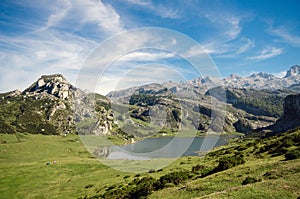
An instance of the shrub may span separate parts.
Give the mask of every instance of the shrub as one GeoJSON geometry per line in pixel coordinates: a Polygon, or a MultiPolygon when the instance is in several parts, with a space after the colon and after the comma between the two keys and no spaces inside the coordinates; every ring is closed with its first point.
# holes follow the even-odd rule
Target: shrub
{"type": "Polygon", "coordinates": [[[278,175],[274,172],[266,172],[263,176],[268,179],[278,179],[278,175]]]}
{"type": "Polygon", "coordinates": [[[300,148],[297,148],[297,149],[289,151],[285,154],[285,159],[287,160],[291,160],[300,158],[300,148]]]}
{"type": "Polygon", "coordinates": [[[127,175],[122,178],[124,179],[129,178],[131,176],[127,175]]]}
{"type": "Polygon", "coordinates": [[[253,177],[249,177],[249,175],[242,183],[242,185],[250,184],[253,183],[261,181],[262,180],[253,177]]]}
{"type": "Polygon", "coordinates": [[[118,187],[114,186],[113,187],[106,190],[106,192],[100,197],[109,199],[114,198],[122,199],[129,198],[146,198],[146,196],[150,194],[155,190],[157,190],[163,188],[163,187],[160,182],[151,177],[145,177],[141,179],[136,179],[131,182],[126,186],[121,187],[123,186],[118,187]]]}
{"type": "Polygon", "coordinates": [[[170,173],[160,177],[159,182],[160,180],[160,183],[164,185],[168,183],[172,183],[176,185],[178,185],[186,180],[190,178],[190,174],[187,172],[173,172],[171,173],[170,173]]]}
{"type": "Polygon", "coordinates": [[[198,172],[204,169],[204,166],[202,165],[198,165],[200,164],[197,165],[192,167],[192,172],[195,173],[200,173],[198,172]]]}
{"type": "Polygon", "coordinates": [[[244,156],[241,154],[237,154],[234,156],[228,157],[224,157],[219,160],[219,164],[218,165],[215,169],[215,171],[221,171],[226,170],[238,165],[243,164],[245,163],[244,156]]]}
{"type": "Polygon", "coordinates": [[[95,185],[91,184],[86,185],[84,188],[86,189],[91,188],[95,185]]]}
{"type": "Polygon", "coordinates": [[[136,182],[136,187],[130,190],[129,194],[129,198],[142,198],[152,193],[152,191],[156,190],[156,186],[157,182],[154,178],[150,177],[145,177],[140,180],[136,182]]]}

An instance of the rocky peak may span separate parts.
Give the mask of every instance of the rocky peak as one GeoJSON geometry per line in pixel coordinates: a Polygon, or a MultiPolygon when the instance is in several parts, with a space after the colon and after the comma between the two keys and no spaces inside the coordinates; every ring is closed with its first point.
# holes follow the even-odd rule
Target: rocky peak
{"type": "Polygon", "coordinates": [[[274,75],[263,72],[259,72],[261,73],[253,74],[249,77],[256,78],[260,78],[269,79],[273,79],[274,75]]]}
{"type": "Polygon", "coordinates": [[[233,79],[238,79],[240,77],[238,75],[234,73],[235,74],[231,74],[228,78],[233,79]]]}
{"type": "Polygon", "coordinates": [[[295,65],[293,66],[289,69],[284,77],[284,78],[288,78],[293,77],[300,75],[300,66],[299,65],[295,65]]]}
{"type": "Polygon", "coordinates": [[[34,83],[28,88],[23,91],[24,94],[33,93],[47,93],[53,95],[58,98],[66,100],[71,98],[74,90],[75,90],[75,86],[74,88],[61,74],[55,74],[51,75],[44,75],[42,76],[34,83]]]}
{"type": "Polygon", "coordinates": [[[21,94],[21,91],[17,90],[15,90],[7,93],[8,95],[6,96],[11,97],[17,96],[21,94]]]}

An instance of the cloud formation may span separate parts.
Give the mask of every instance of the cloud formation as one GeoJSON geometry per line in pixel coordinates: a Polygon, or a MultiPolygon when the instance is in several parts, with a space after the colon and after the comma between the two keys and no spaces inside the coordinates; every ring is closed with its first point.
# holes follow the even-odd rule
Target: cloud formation
{"type": "Polygon", "coordinates": [[[281,54],[283,53],[283,49],[281,48],[272,47],[268,47],[264,49],[260,51],[261,52],[257,55],[246,58],[249,60],[261,60],[268,59],[281,54]]]}

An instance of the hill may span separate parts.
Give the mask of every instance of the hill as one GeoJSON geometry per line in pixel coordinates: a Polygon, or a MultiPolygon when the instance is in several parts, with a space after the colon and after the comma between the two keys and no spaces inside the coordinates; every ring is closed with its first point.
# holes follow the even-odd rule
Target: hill
{"type": "Polygon", "coordinates": [[[42,76],[24,91],[16,91],[0,94],[0,121],[1,133],[16,133],[67,134],[72,132],[82,134],[94,134],[98,135],[107,134],[114,134],[121,135],[128,139],[130,137],[146,137],[165,133],[173,135],[180,131],[195,131],[199,134],[210,132],[216,133],[241,132],[247,134],[253,131],[265,128],[273,124],[283,113],[283,102],[285,97],[291,94],[296,94],[298,85],[300,81],[299,66],[295,65],[288,70],[285,77],[280,78],[264,73],[254,74],[248,77],[240,77],[233,75],[222,80],[224,86],[214,86],[218,80],[212,77],[199,78],[184,82],[166,82],[162,84],[155,83],[109,93],[106,97],[98,94],[84,92],[70,84],[62,75],[58,74],[42,76]],[[270,83],[278,86],[270,87],[270,83]]]}
{"type": "MultiPolygon", "coordinates": [[[[205,156],[199,157],[183,157],[178,159],[170,165],[162,169],[140,174],[121,172],[108,167],[90,156],[80,141],[77,135],[60,136],[13,134],[0,134],[0,141],[0,195],[4,198],[128,198],[129,193],[134,198],[184,198],[297,198],[300,194],[299,190],[300,164],[299,158],[300,136],[300,130],[289,132],[263,139],[232,140],[230,144],[215,149],[205,156]]],[[[123,164],[130,165],[135,163],[131,161],[118,160],[123,164]]]]}
{"type": "Polygon", "coordinates": [[[96,94],[91,94],[85,93],[72,85],[60,74],[55,74],[53,75],[44,75],[22,92],[16,91],[0,94],[0,125],[1,129],[0,133],[8,133],[10,134],[20,132],[20,133],[45,134],[55,134],[55,135],[79,132],[90,124],[95,124],[94,129],[95,133],[108,133],[111,128],[112,119],[111,114],[105,107],[109,104],[109,101],[103,96],[96,94]]]}

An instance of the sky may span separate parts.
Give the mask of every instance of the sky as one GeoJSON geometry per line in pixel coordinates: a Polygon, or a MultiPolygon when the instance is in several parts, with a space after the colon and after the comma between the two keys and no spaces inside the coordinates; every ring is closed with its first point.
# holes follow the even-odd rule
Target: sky
{"type": "MultiPolygon", "coordinates": [[[[77,81],[79,73],[93,54],[106,41],[132,30],[150,27],[162,28],[182,34],[198,43],[218,69],[220,76],[225,77],[233,73],[243,76],[258,72],[265,72],[280,76],[293,65],[300,64],[300,0],[250,0],[188,0],[184,1],[176,0],[169,1],[165,0],[70,0],[1,0],[0,5],[0,93],[16,89],[23,90],[44,74],[62,73],[72,84],[77,81]]],[[[195,78],[198,74],[192,71],[186,72],[188,68],[188,63],[173,52],[159,49],[143,49],[122,54],[116,62],[112,63],[110,69],[102,77],[102,81],[94,80],[95,84],[102,84],[94,90],[105,95],[108,91],[131,86],[138,82],[147,83],[147,75],[151,74],[152,80],[163,81],[195,78]],[[126,81],[120,81],[120,77],[126,76],[126,81]],[[173,65],[177,67],[176,71],[172,70],[173,65]],[[142,77],[146,76],[137,80],[137,76],[142,77]]],[[[152,40],[151,35],[135,35],[122,44],[125,49],[143,46],[147,39],[152,40]]]]}

